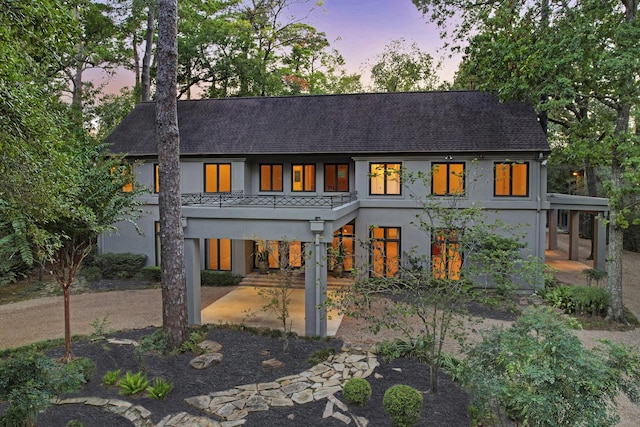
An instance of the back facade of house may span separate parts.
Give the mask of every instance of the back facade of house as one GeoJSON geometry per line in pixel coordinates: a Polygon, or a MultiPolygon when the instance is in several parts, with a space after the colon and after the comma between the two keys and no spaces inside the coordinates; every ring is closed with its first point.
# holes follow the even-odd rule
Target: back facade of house
{"type": "MultiPolygon", "coordinates": [[[[346,271],[363,264],[371,266],[371,274],[390,276],[396,274],[405,252],[414,249],[430,258],[433,266],[453,275],[457,267],[455,242],[444,242],[412,225],[424,207],[415,197],[441,201],[460,207],[473,205],[485,208],[490,218],[521,226],[528,254],[544,259],[546,216],[546,157],[550,149],[533,109],[517,102],[501,103],[491,94],[469,91],[452,92],[395,93],[256,98],[214,99],[178,102],[181,149],[182,210],[187,264],[191,281],[197,281],[200,269],[227,271],[245,275],[258,269],[256,253],[268,248],[270,268],[279,268],[281,256],[288,256],[288,265],[304,269],[308,317],[313,315],[326,289],[328,271],[333,268],[332,249],[342,248],[346,271]],[[426,183],[402,181],[401,174],[421,172],[427,177],[426,183]],[[288,241],[288,254],[280,254],[279,241],[288,241]],[[368,247],[357,243],[366,239],[374,243],[368,247]]],[[[119,234],[100,236],[100,252],[130,252],[147,254],[147,265],[159,265],[158,165],[155,134],[155,103],[140,103],[108,137],[113,152],[128,153],[137,182],[150,190],[143,198],[148,215],[138,222],[142,237],[128,224],[118,224],[119,234]]],[[[307,319],[307,335],[322,335],[322,321],[307,319]]]]}

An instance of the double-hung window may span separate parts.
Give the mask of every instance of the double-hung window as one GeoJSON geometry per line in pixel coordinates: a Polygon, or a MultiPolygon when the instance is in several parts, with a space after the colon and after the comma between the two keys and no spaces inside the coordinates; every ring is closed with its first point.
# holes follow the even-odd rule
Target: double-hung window
{"type": "Polygon", "coordinates": [[[434,163],[432,167],[432,177],[431,186],[432,194],[437,195],[460,195],[464,194],[465,188],[464,189],[465,183],[464,177],[465,167],[465,163],[434,163]]]}
{"type": "Polygon", "coordinates": [[[221,164],[204,164],[204,191],[208,193],[227,193],[231,192],[231,164],[227,163],[221,164]]]}
{"type": "Polygon", "coordinates": [[[260,164],[260,191],[283,191],[283,164],[260,164]]]}
{"type": "Polygon", "coordinates": [[[401,182],[400,177],[401,167],[401,163],[370,163],[370,195],[401,195],[401,182]]]}
{"type": "Polygon", "coordinates": [[[292,191],[296,192],[300,192],[305,191],[310,192],[315,191],[315,164],[292,164],[292,191]]]}
{"type": "Polygon", "coordinates": [[[372,245],[373,243],[371,258],[372,256],[373,275],[380,277],[392,277],[397,273],[400,260],[401,250],[400,231],[400,227],[374,227],[371,229],[372,245]]]}
{"type": "Polygon", "coordinates": [[[528,191],[529,185],[529,163],[508,163],[494,163],[494,195],[501,197],[525,197],[529,195],[528,191]]]}

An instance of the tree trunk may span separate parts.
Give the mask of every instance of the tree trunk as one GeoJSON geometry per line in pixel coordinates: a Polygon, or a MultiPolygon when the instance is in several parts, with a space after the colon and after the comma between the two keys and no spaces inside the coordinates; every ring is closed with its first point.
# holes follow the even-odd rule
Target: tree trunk
{"type": "Polygon", "coordinates": [[[177,85],[177,0],[158,0],[158,44],[157,49],[158,65],[156,118],[160,189],[159,194],[160,228],[162,283],[163,313],[163,328],[169,352],[178,348],[188,337],[188,325],[186,291],[186,277],[184,259],[184,239],[181,216],[180,183],[180,145],[177,111],[176,89],[177,85]]]}
{"type": "Polygon", "coordinates": [[[150,5],[148,9],[147,20],[145,51],[143,58],[141,85],[141,98],[143,102],[151,100],[151,80],[150,75],[152,51],[153,47],[154,23],[154,10],[150,5]]]}
{"type": "Polygon", "coordinates": [[[72,360],[71,343],[70,313],[70,283],[62,285],[64,298],[64,320],[65,342],[64,348],[65,348],[64,354],[61,360],[63,363],[67,363],[72,360]]]}

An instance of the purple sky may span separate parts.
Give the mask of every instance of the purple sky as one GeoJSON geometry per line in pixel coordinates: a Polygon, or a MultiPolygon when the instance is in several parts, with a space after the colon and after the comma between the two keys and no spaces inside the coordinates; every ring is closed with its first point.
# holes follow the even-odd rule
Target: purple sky
{"type": "MultiPolygon", "coordinates": [[[[364,67],[367,60],[373,60],[375,56],[383,52],[385,46],[395,39],[404,38],[409,45],[415,41],[421,50],[431,54],[437,63],[446,53],[437,51],[442,44],[435,24],[428,23],[410,0],[325,0],[322,6],[316,8],[304,22],[311,24],[319,31],[325,32],[332,47],[338,50],[344,56],[349,73],[361,73],[363,84],[368,85],[369,75],[364,67]]],[[[126,72],[120,74],[110,82],[107,91],[116,93],[121,86],[133,86],[133,76],[126,72]]],[[[452,81],[460,58],[444,60],[443,67],[439,72],[442,81],[452,81]]],[[[96,73],[88,73],[88,78],[96,78],[96,73]]],[[[302,11],[308,10],[308,3],[302,11]]]]}

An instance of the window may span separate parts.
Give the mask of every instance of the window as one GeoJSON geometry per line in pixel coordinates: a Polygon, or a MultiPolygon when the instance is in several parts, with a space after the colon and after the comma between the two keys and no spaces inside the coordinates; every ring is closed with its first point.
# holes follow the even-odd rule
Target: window
{"type": "Polygon", "coordinates": [[[446,279],[457,280],[460,276],[460,271],[462,264],[462,257],[459,246],[457,230],[438,230],[432,235],[431,252],[431,260],[433,277],[437,279],[446,279]]]}
{"type": "Polygon", "coordinates": [[[231,256],[231,239],[205,239],[206,263],[205,268],[209,270],[228,271],[232,271],[231,256]]]}
{"type": "Polygon", "coordinates": [[[400,163],[370,163],[370,194],[375,195],[400,195],[401,193],[400,173],[401,165],[400,163]]]}
{"type": "Polygon", "coordinates": [[[154,191],[155,193],[159,193],[160,188],[159,175],[159,166],[156,162],[156,164],[154,164],[154,191]]]}
{"type": "Polygon", "coordinates": [[[261,164],[260,167],[260,191],[283,191],[283,168],[282,164],[261,164]]]}
{"type": "Polygon", "coordinates": [[[155,246],[155,258],[156,266],[160,266],[161,264],[161,247],[160,226],[160,222],[156,221],[154,224],[155,246]]]}
{"type": "Polygon", "coordinates": [[[324,169],[324,192],[349,192],[349,164],[325,164],[324,169]]]}
{"type": "Polygon", "coordinates": [[[315,164],[293,164],[292,167],[292,191],[315,191],[315,164]]]}
{"type": "Polygon", "coordinates": [[[381,277],[392,277],[397,273],[400,257],[400,228],[396,227],[373,227],[371,230],[372,241],[373,245],[372,249],[373,251],[372,255],[373,275],[381,277]]]}
{"type": "Polygon", "coordinates": [[[494,184],[494,196],[528,196],[528,163],[496,163],[494,166],[495,177],[494,184]]]}
{"type": "Polygon", "coordinates": [[[115,166],[111,168],[110,172],[111,176],[120,171],[122,175],[123,181],[122,192],[133,192],[133,165],[126,164],[119,167],[115,166]]]}
{"type": "Polygon", "coordinates": [[[464,193],[464,179],[465,163],[434,163],[432,169],[432,180],[431,184],[432,188],[432,194],[437,195],[460,195],[464,193]]]}
{"type": "Polygon", "coordinates": [[[208,193],[227,193],[231,192],[231,164],[204,164],[204,191],[208,193]]]}
{"type": "MultiPolygon", "coordinates": [[[[355,222],[351,221],[350,223],[346,224],[334,232],[332,245],[333,253],[338,253],[343,259],[342,261],[345,272],[353,270],[353,256],[355,245],[355,222]],[[341,248],[343,252],[341,254],[341,248]]],[[[328,269],[333,269],[335,262],[335,257],[330,257],[328,265],[328,269]]]]}
{"type": "MultiPolygon", "coordinates": [[[[264,242],[257,242],[254,246],[254,253],[259,253],[266,248],[268,250],[269,256],[268,260],[270,269],[290,269],[301,268],[304,264],[304,256],[305,254],[302,242],[298,241],[280,241],[271,240],[264,242]]],[[[254,268],[258,267],[256,257],[254,268]]]]}

